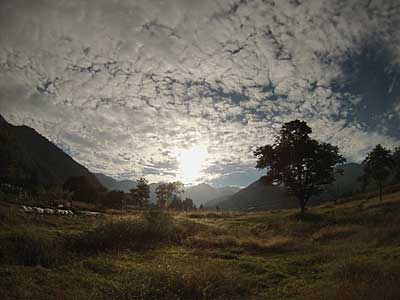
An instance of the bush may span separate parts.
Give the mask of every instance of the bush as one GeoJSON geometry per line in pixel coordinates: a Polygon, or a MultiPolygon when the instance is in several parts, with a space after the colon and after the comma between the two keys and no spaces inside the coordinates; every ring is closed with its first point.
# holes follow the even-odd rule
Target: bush
{"type": "Polygon", "coordinates": [[[18,212],[16,209],[10,208],[6,208],[0,207],[0,224],[10,224],[14,225],[20,223],[20,220],[22,217],[18,212]]]}
{"type": "Polygon", "coordinates": [[[172,217],[164,212],[155,210],[146,212],[143,218],[139,219],[120,219],[106,223],[80,235],[75,241],[74,246],[74,250],[91,252],[108,251],[135,250],[154,247],[161,244],[179,242],[183,232],[180,227],[176,225],[172,217]]]}
{"type": "Polygon", "coordinates": [[[44,267],[49,267],[57,265],[65,260],[65,252],[63,252],[65,243],[64,240],[59,239],[32,231],[33,230],[25,230],[21,232],[15,232],[6,234],[0,237],[0,261],[4,263],[31,266],[40,265],[44,267]]]}

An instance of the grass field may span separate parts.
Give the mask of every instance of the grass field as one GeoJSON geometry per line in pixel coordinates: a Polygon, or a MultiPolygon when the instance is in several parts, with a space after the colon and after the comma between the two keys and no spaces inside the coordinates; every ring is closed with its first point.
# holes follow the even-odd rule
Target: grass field
{"type": "Polygon", "coordinates": [[[25,214],[15,208],[2,206],[0,213],[0,299],[233,299],[365,299],[400,299],[400,193],[386,194],[382,203],[375,198],[309,208],[307,214],[299,215],[296,210],[288,210],[254,213],[214,212],[166,213],[154,212],[133,212],[122,215],[104,215],[100,217],[41,216],[25,214]]]}

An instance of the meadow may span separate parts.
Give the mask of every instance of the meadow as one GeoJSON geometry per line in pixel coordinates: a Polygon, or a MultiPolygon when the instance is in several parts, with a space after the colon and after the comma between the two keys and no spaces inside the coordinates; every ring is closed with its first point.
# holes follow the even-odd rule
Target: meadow
{"type": "Polygon", "coordinates": [[[309,208],[305,214],[299,214],[297,210],[280,210],[254,213],[198,211],[184,213],[152,211],[130,211],[117,214],[105,213],[99,217],[38,215],[24,213],[19,208],[1,203],[0,210],[0,298],[5,299],[225,299],[332,299],[345,300],[400,299],[400,192],[386,193],[382,202],[376,197],[345,200],[309,208]]]}

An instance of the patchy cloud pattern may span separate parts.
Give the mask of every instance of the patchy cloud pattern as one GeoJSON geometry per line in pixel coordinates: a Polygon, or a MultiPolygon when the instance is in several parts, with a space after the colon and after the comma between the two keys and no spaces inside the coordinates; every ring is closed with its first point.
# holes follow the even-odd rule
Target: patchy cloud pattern
{"type": "Polygon", "coordinates": [[[274,134],[282,123],[297,118],[304,119],[312,126],[316,138],[338,145],[348,159],[357,161],[378,142],[392,148],[400,142],[400,6],[397,0],[201,0],[113,0],[84,1],[72,0],[2,0],[0,5],[0,112],[12,123],[32,126],[60,146],[77,160],[91,169],[121,178],[136,178],[144,175],[152,181],[179,179],[176,151],[198,145],[206,147],[209,153],[202,180],[218,185],[246,185],[261,174],[255,170],[251,149],[272,141],[274,134]]]}

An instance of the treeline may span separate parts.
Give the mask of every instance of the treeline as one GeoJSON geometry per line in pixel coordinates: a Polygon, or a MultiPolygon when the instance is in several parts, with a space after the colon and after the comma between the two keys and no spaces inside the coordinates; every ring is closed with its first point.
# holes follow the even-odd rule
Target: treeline
{"type": "Polygon", "coordinates": [[[72,177],[63,185],[63,189],[65,192],[70,193],[70,200],[87,202],[90,198],[90,202],[104,207],[124,209],[131,208],[136,208],[157,207],[161,209],[170,209],[180,211],[189,211],[197,208],[190,197],[182,200],[181,196],[184,191],[184,185],[180,181],[160,184],[156,187],[157,203],[150,203],[150,187],[147,180],[143,178],[138,179],[136,187],[132,188],[129,193],[114,190],[108,191],[105,189],[93,188],[84,177],[72,177]]]}
{"type": "Polygon", "coordinates": [[[86,176],[75,176],[69,178],[62,186],[56,185],[44,187],[40,186],[32,189],[2,182],[0,194],[7,195],[9,200],[11,198],[18,203],[41,203],[47,206],[56,206],[62,203],[74,208],[74,202],[83,202],[92,204],[98,207],[119,209],[156,207],[167,210],[185,211],[189,211],[197,209],[192,199],[187,197],[182,199],[183,188],[184,186],[180,181],[159,184],[156,189],[157,203],[150,203],[150,187],[147,180],[143,178],[138,179],[136,187],[131,189],[129,193],[125,193],[117,190],[108,190],[102,186],[94,185],[86,176]]]}

